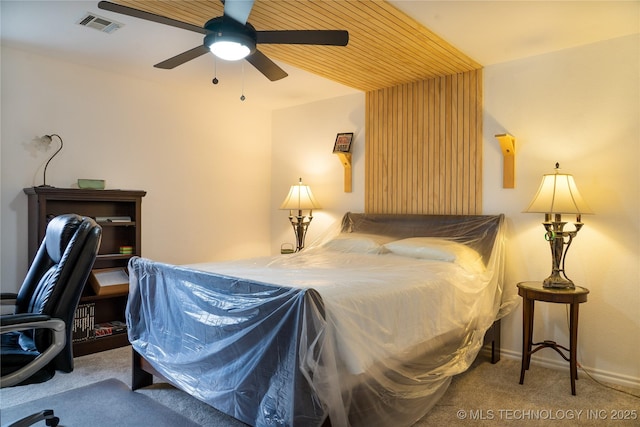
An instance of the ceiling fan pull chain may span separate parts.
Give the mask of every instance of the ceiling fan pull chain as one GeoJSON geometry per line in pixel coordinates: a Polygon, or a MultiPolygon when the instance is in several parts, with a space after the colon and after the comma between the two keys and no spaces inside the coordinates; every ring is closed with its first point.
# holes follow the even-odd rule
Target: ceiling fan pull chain
{"type": "Polygon", "coordinates": [[[220,82],[219,81],[217,78],[217,59],[214,54],[214,77],[212,81],[213,84],[216,85],[220,82]]]}
{"type": "Polygon", "coordinates": [[[245,96],[244,93],[244,88],[245,76],[244,65],[244,61],[242,64],[242,87],[240,100],[243,101],[247,98],[245,96]]]}

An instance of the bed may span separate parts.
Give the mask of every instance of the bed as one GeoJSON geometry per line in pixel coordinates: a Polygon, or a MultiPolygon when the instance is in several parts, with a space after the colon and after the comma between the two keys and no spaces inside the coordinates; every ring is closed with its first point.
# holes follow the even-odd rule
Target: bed
{"type": "Polygon", "coordinates": [[[410,426],[426,414],[445,392],[453,376],[468,369],[488,337],[493,347],[493,361],[497,361],[502,298],[504,219],[503,215],[395,215],[346,213],[338,227],[299,253],[245,260],[177,266],[136,257],[129,262],[130,292],[126,313],[129,338],[134,350],[133,389],[151,384],[153,374],[236,419],[253,426],[410,426]]]}

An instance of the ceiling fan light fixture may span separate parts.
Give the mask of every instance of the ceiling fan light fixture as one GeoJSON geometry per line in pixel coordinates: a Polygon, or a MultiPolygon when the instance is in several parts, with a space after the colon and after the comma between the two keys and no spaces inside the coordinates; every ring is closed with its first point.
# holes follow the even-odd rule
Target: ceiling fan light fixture
{"type": "Polygon", "coordinates": [[[255,51],[256,47],[256,37],[255,30],[250,25],[244,26],[230,19],[218,17],[211,20],[205,24],[205,28],[211,32],[204,37],[204,43],[216,57],[224,60],[235,61],[243,59],[255,51]]]}
{"type": "Polygon", "coordinates": [[[251,53],[251,49],[246,45],[239,42],[228,40],[218,40],[210,45],[209,48],[214,55],[222,60],[235,61],[246,58],[251,53]]]}

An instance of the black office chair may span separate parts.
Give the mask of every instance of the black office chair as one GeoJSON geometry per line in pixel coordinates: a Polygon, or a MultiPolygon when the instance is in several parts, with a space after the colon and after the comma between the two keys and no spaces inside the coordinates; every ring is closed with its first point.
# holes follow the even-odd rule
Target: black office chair
{"type": "MultiPolygon", "coordinates": [[[[72,337],[74,316],[86,281],[94,264],[101,240],[102,229],[93,219],[73,214],[55,216],[47,226],[45,237],[40,246],[18,294],[2,294],[3,306],[6,300],[15,300],[14,314],[0,316],[1,349],[0,358],[1,373],[0,388],[42,382],[51,379],[57,370],[70,373],[73,369],[72,337]]],[[[50,410],[25,418],[31,423],[47,418],[47,425],[54,426],[59,422],[50,410]]],[[[28,425],[21,422],[12,425],[28,425]]]]}

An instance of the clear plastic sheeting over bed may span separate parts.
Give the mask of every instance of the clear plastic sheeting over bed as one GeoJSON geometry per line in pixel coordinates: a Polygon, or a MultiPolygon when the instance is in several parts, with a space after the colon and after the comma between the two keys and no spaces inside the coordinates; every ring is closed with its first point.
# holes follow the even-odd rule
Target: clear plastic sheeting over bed
{"type": "Polygon", "coordinates": [[[179,388],[240,420],[254,426],[320,426],[329,419],[331,426],[410,426],[422,417],[444,393],[453,375],[466,371],[479,352],[485,332],[499,315],[502,294],[503,216],[368,215],[347,213],[340,227],[312,246],[296,254],[228,262],[175,266],[135,257],[130,262],[130,294],[126,314],[131,344],[160,374],[179,388]]]}

